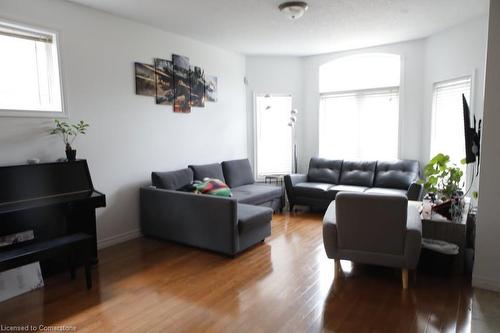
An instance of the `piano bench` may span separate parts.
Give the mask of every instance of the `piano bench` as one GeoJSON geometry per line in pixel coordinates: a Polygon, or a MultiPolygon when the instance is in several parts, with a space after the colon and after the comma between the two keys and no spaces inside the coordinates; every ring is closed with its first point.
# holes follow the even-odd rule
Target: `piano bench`
{"type": "Polygon", "coordinates": [[[15,268],[21,266],[53,257],[54,255],[65,251],[71,253],[70,262],[71,276],[74,277],[74,268],[73,255],[77,249],[82,251],[77,253],[82,255],[84,261],[86,280],[86,285],[89,290],[92,286],[91,271],[91,257],[90,259],[91,246],[93,238],[89,235],[85,233],[74,233],[66,236],[55,238],[45,241],[32,243],[24,246],[19,246],[20,244],[16,248],[0,252],[0,272],[15,268]]]}

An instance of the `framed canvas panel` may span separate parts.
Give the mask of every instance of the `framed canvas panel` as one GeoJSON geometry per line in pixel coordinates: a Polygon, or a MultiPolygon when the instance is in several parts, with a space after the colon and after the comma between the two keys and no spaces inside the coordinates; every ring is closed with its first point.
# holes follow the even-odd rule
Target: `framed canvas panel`
{"type": "Polygon", "coordinates": [[[146,96],[156,96],[155,69],[153,65],[146,64],[137,62],[135,62],[135,74],[136,94],[146,96]]]}
{"type": "Polygon", "coordinates": [[[173,66],[172,62],[167,60],[161,59],[155,59],[156,85],[156,104],[163,104],[168,105],[173,103],[174,99],[174,79],[173,66]]]}
{"type": "Polygon", "coordinates": [[[174,99],[174,112],[183,113],[189,113],[191,110],[190,102],[191,94],[190,73],[189,58],[184,56],[177,55],[173,55],[174,81],[175,92],[174,99]]]}
{"type": "Polygon", "coordinates": [[[205,97],[207,102],[216,102],[217,100],[217,77],[207,75],[205,78],[205,97]]]}
{"type": "Polygon", "coordinates": [[[205,83],[203,70],[199,67],[195,66],[191,72],[191,107],[205,107],[205,83]]]}

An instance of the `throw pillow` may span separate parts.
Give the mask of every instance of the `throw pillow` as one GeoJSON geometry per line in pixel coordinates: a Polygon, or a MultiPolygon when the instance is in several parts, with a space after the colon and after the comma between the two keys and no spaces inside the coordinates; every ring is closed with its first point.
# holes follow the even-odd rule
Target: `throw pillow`
{"type": "Polygon", "coordinates": [[[205,178],[201,184],[195,185],[197,189],[197,193],[213,195],[225,197],[231,197],[232,195],[231,191],[227,185],[219,179],[209,178],[205,178]]]}

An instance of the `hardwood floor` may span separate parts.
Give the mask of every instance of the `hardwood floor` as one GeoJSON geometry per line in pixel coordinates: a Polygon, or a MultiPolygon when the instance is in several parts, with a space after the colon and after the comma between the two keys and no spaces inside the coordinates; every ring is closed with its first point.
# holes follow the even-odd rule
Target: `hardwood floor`
{"type": "Polygon", "coordinates": [[[99,266],[93,271],[94,287],[89,291],[85,289],[83,270],[77,271],[77,280],[71,281],[68,274],[47,278],[45,288],[26,294],[0,304],[0,323],[7,325],[72,325],[79,331],[172,332],[317,332],[321,331],[348,332],[470,332],[472,290],[463,278],[443,279],[418,274],[416,282],[411,279],[409,289],[405,291],[401,289],[401,271],[342,262],[343,276],[334,279],[334,261],[326,258],[322,242],[322,215],[298,213],[291,215],[274,215],[272,237],[232,260],[209,252],[155,240],[139,239],[101,250],[99,266]]]}

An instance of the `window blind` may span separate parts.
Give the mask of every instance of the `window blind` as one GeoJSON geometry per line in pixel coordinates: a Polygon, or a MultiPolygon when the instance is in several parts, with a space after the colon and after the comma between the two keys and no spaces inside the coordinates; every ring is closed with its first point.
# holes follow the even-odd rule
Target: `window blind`
{"type": "Polygon", "coordinates": [[[436,83],[433,92],[433,110],[432,123],[431,146],[431,157],[439,153],[443,153],[450,156],[451,161],[457,165],[461,166],[460,162],[465,156],[464,128],[463,117],[462,93],[470,104],[471,88],[471,76],[458,79],[436,83]]]}
{"type": "Polygon", "coordinates": [[[0,35],[11,37],[20,38],[40,42],[49,43],[53,43],[53,35],[40,32],[17,27],[13,25],[9,25],[4,23],[0,23],[0,35]]]}
{"type": "Polygon", "coordinates": [[[62,90],[60,81],[59,62],[55,34],[6,22],[0,22],[0,79],[0,115],[29,116],[48,116],[61,114],[63,110],[62,90]]]}
{"type": "Polygon", "coordinates": [[[336,93],[322,94],[320,98],[319,145],[319,155],[326,158],[343,159],[356,159],[377,160],[384,159],[389,160],[398,158],[399,98],[399,87],[388,87],[385,88],[336,93]]]}
{"type": "Polygon", "coordinates": [[[256,170],[257,178],[262,178],[267,175],[291,173],[292,165],[292,132],[291,128],[288,124],[292,107],[292,96],[278,96],[266,94],[267,95],[257,95],[255,99],[256,106],[255,109],[255,118],[256,124],[255,128],[256,146],[256,170]]]}

